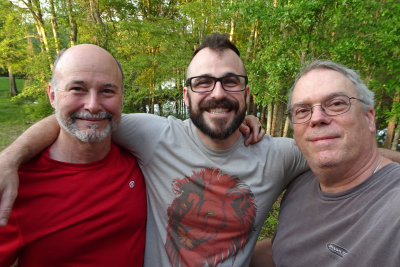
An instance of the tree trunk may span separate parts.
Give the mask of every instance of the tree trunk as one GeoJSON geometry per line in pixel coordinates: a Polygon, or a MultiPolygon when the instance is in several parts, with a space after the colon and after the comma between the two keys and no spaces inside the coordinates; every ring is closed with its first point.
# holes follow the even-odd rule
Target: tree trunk
{"type": "MultiPolygon", "coordinates": [[[[233,41],[233,36],[235,27],[235,23],[234,14],[232,14],[230,26],[230,31],[229,38],[232,43],[233,41]]],[[[231,5],[233,5],[233,0],[230,1],[231,5]]]]}
{"type": "Polygon", "coordinates": [[[263,124],[264,124],[265,119],[265,115],[266,107],[264,106],[262,106],[262,110],[260,116],[260,123],[263,124]]]}
{"type": "Polygon", "coordinates": [[[388,123],[386,137],[384,144],[384,148],[390,149],[391,147],[394,134],[395,126],[395,121],[396,117],[395,116],[391,118],[390,119],[388,123]]]}
{"type": "Polygon", "coordinates": [[[34,19],[36,28],[41,42],[42,44],[42,51],[44,51],[47,55],[48,63],[50,67],[51,70],[53,66],[52,64],[52,60],[50,55],[50,51],[49,47],[46,33],[44,25],[43,17],[39,0],[22,0],[22,1],[27,7],[31,13],[34,19]]]}
{"type": "Polygon", "coordinates": [[[266,132],[267,134],[271,135],[271,129],[272,115],[272,111],[273,107],[271,103],[269,103],[267,109],[268,113],[267,118],[267,123],[266,132]]]}
{"type": "Polygon", "coordinates": [[[9,76],[10,90],[10,97],[16,96],[17,94],[18,93],[16,84],[15,77],[13,74],[12,70],[9,66],[8,71],[9,76]]]}
{"type": "Polygon", "coordinates": [[[245,60],[245,62],[247,62],[250,56],[251,51],[253,46],[254,32],[255,28],[255,24],[252,24],[251,30],[250,32],[250,36],[248,40],[247,54],[245,60]]]}
{"type": "Polygon", "coordinates": [[[288,132],[290,123],[289,118],[288,116],[285,116],[285,123],[282,137],[286,137],[288,136],[288,132]]]}
{"type": "Polygon", "coordinates": [[[246,114],[251,114],[250,111],[251,113],[252,102],[253,98],[251,93],[250,92],[249,102],[246,108],[246,114]]]}
{"type": "Polygon", "coordinates": [[[102,36],[97,38],[97,42],[100,46],[105,47],[106,47],[107,41],[106,31],[106,27],[101,18],[99,10],[99,4],[98,0],[89,0],[90,10],[91,10],[91,14],[94,20],[100,27],[102,36]]]}
{"type": "Polygon", "coordinates": [[[252,114],[255,116],[257,116],[257,107],[256,100],[255,102],[256,96],[254,95],[252,95],[253,100],[252,109],[252,114]]]}
{"type": "Polygon", "coordinates": [[[280,136],[278,137],[282,136],[283,125],[284,119],[284,113],[282,111],[282,105],[280,105],[278,106],[277,123],[277,130],[275,136],[280,136]]]}
{"type": "MultiPolygon", "coordinates": [[[[387,128],[386,139],[385,138],[384,148],[390,149],[392,145],[392,142],[394,134],[396,123],[397,118],[396,116],[392,116],[389,120],[387,128]]],[[[395,108],[399,103],[399,92],[396,92],[396,93],[393,100],[392,107],[392,112],[394,112],[395,108]]]]}
{"type": "Polygon", "coordinates": [[[158,103],[158,107],[159,113],[158,114],[159,116],[163,116],[163,105],[161,102],[159,105],[158,103]]]}
{"type": "Polygon", "coordinates": [[[258,35],[258,19],[256,19],[255,24],[254,34],[253,47],[253,56],[252,54],[253,62],[255,57],[256,57],[255,52],[256,54],[256,47],[258,35]]]}
{"type": "Polygon", "coordinates": [[[70,28],[71,26],[70,33],[70,37],[69,35],[70,41],[70,45],[73,46],[74,46],[77,40],[77,25],[75,20],[72,14],[72,9],[71,0],[67,0],[66,2],[67,6],[67,11],[69,20],[70,28]]]}
{"type": "Polygon", "coordinates": [[[391,148],[391,150],[397,150],[398,143],[400,136],[400,121],[397,126],[397,130],[396,128],[395,132],[391,148]]]}
{"type": "Polygon", "coordinates": [[[279,105],[275,104],[273,106],[273,115],[271,125],[271,136],[274,136],[275,132],[277,118],[278,110],[278,106],[279,105]]]}
{"type": "Polygon", "coordinates": [[[54,40],[55,48],[57,53],[57,55],[60,51],[59,39],[57,22],[54,5],[54,1],[53,0],[49,0],[49,4],[51,17],[51,21],[52,29],[54,40]]]}

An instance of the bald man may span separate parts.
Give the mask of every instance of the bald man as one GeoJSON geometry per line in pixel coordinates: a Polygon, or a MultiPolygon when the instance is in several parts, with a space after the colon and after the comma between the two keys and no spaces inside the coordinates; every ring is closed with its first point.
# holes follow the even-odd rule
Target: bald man
{"type": "Polygon", "coordinates": [[[105,50],[95,45],[83,44],[62,51],[55,61],[52,81],[48,88],[48,94],[51,104],[55,110],[57,120],[61,128],[56,141],[35,158],[19,167],[20,185],[17,198],[8,225],[0,230],[0,266],[9,266],[18,258],[19,266],[142,266],[144,254],[146,217],[146,193],[142,174],[135,159],[131,154],[112,143],[111,132],[120,122],[123,98],[123,75],[121,67],[114,57],[105,50]]]}

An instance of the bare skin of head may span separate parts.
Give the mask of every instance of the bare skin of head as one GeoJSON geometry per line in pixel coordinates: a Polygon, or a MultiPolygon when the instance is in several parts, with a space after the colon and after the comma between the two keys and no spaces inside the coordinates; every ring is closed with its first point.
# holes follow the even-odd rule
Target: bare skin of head
{"type": "Polygon", "coordinates": [[[59,161],[79,163],[96,161],[105,157],[110,150],[111,142],[111,129],[119,123],[121,117],[122,103],[122,74],[114,58],[105,50],[97,46],[88,44],[82,44],[70,48],[63,53],[55,68],[55,84],[50,84],[48,90],[49,99],[56,112],[57,119],[61,127],[60,134],[50,150],[50,157],[59,161]]]}

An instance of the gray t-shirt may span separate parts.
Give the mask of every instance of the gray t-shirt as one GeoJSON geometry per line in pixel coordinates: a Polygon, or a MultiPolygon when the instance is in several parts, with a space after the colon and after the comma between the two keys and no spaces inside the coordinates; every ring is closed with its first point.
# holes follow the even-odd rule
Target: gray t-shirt
{"type": "Polygon", "coordinates": [[[336,194],[330,194],[322,192],[314,175],[309,171],[291,183],[282,201],[277,232],[273,244],[273,258],[277,266],[320,267],[338,266],[349,267],[391,267],[400,266],[400,165],[395,162],[385,166],[361,184],[347,191],[336,194]]]}
{"type": "Polygon", "coordinates": [[[148,216],[146,238],[145,267],[162,266],[248,266],[259,231],[272,204],[290,181],[309,168],[299,151],[293,144],[292,139],[266,137],[258,144],[245,147],[243,136],[229,149],[221,151],[211,150],[202,143],[191,120],[182,121],[173,117],[165,118],[147,114],[132,114],[123,116],[120,127],[114,136],[116,142],[127,148],[136,156],[145,177],[148,196],[148,216]]]}

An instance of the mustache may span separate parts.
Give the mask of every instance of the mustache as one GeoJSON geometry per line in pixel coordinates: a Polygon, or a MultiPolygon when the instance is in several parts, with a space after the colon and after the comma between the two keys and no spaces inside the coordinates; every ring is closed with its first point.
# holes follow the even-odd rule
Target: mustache
{"type": "Polygon", "coordinates": [[[111,113],[107,112],[101,112],[94,114],[93,114],[89,112],[84,112],[80,111],[82,112],[76,112],[72,113],[70,117],[74,120],[77,119],[111,119],[113,115],[111,113]]]}
{"type": "Polygon", "coordinates": [[[215,108],[226,108],[232,110],[238,110],[239,108],[239,103],[226,98],[223,99],[219,100],[212,99],[205,101],[201,102],[199,105],[199,109],[202,110],[207,110],[215,108]]]}

